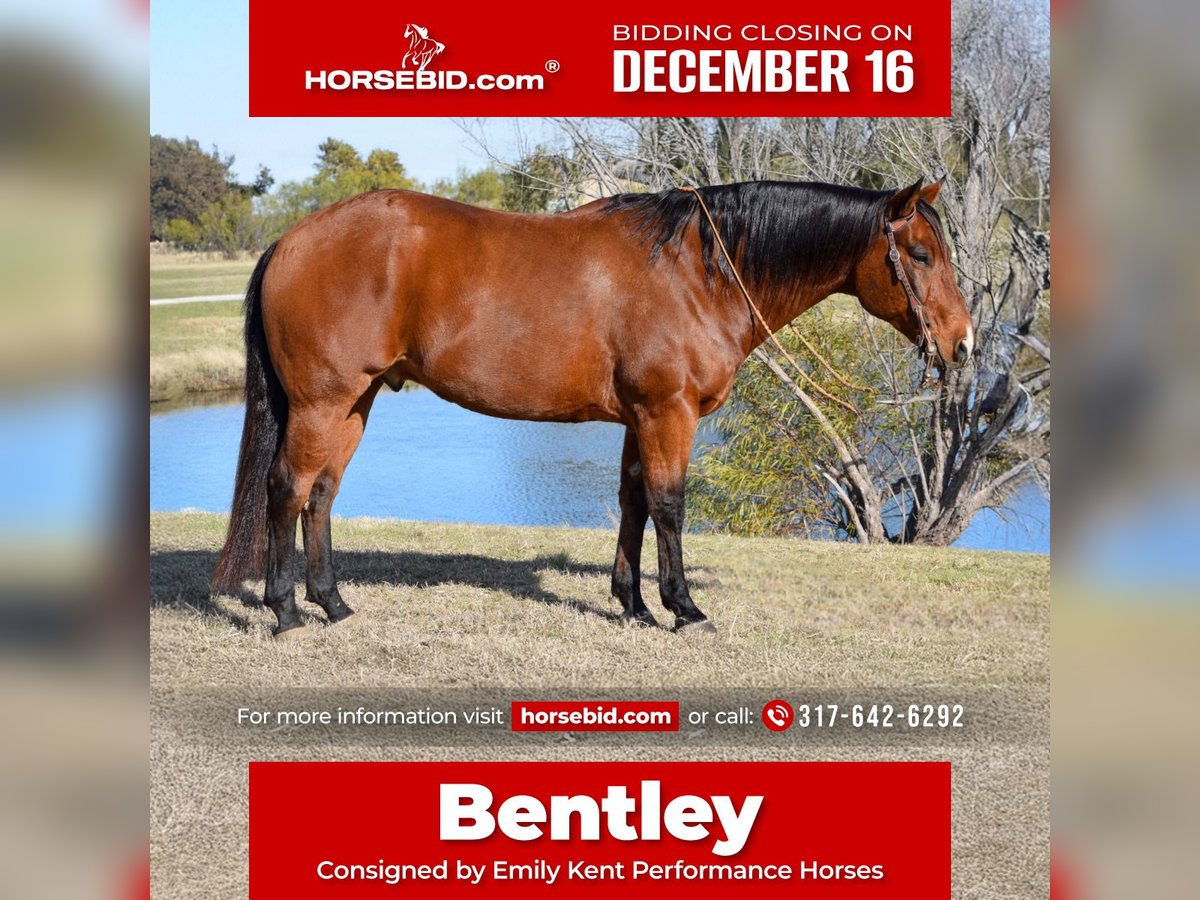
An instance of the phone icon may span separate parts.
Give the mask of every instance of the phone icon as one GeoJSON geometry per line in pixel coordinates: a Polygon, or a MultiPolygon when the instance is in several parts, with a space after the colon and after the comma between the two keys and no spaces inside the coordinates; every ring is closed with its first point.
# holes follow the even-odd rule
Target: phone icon
{"type": "Polygon", "coordinates": [[[794,712],[790,704],[780,698],[767,702],[762,711],[762,721],[767,728],[773,731],[780,732],[789,728],[794,720],[794,712]]]}

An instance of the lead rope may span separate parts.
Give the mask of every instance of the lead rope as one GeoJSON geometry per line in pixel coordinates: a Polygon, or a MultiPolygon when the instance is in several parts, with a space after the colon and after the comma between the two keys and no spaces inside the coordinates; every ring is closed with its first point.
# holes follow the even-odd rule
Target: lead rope
{"type": "Polygon", "coordinates": [[[807,349],[826,369],[836,380],[849,389],[864,393],[871,394],[875,393],[875,389],[852,382],[847,379],[827,360],[819,353],[813,345],[792,322],[786,326],[807,349]]]}
{"type": "MultiPolygon", "coordinates": [[[[857,416],[861,416],[861,412],[853,403],[838,398],[819,385],[793,357],[776,337],[760,312],[744,282],[732,257],[726,246],[702,196],[697,188],[689,186],[679,186],[677,189],[694,195],[709,224],[718,246],[751,310],[757,321],[762,327],[768,338],[785,358],[817,392],[832,402],[841,406],[857,416]]],[[[833,372],[833,367],[817,354],[819,359],[833,372]]],[[[835,377],[844,384],[850,384],[835,372],[835,377]]],[[[806,346],[812,347],[805,340],[806,346]]]]}

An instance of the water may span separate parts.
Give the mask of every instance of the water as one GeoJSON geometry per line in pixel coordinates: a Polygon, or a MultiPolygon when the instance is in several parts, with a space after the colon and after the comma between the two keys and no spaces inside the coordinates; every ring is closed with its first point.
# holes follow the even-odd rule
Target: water
{"type": "MultiPolygon", "coordinates": [[[[618,470],[624,432],[621,426],[606,423],[550,424],[488,418],[446,402],[425,389],[382,393],[374,403],[365,435],[346,472],[334,508],[335,515],[497,524],[607,527],[620,516],[617,504],[618,470]]],[[[191,408],[150,417],[150,504],[152,510],[197,509],[225,513],[229,507],[244,410],[241,405],[191,408]]]]}
{"type": "MultiPolygon", "coordinates": [[[[614,527],[620,517],[617,503],[618,469],[624,432],[621,426],[606,423],[556,424],[511,421],[478,415],[446,402],[425,390],[381,393],[373,406],[366,434],[345,475],[334,508],[335,515],[491,524],[614,527]]],[[[150,510],[157,511],[197,510],[228,512],[243,417],[241,405],[194,407],[150,416],[150,510]]],[[[979,514],[957,544],[965,547],[1048,552],[1049,500],[1036,488],[1013,499],[1005,521],[989,510],[979,514]]]]}
{"type": "Polygon", "coordinates": [[[1027,484],[1017,491],[1000,512],[987,509],[978,512],[968,527],[953,546],[974,549],[989,549],[1044,553],[1050,553],[1050,499],[1038,485],[1027,484]]]}

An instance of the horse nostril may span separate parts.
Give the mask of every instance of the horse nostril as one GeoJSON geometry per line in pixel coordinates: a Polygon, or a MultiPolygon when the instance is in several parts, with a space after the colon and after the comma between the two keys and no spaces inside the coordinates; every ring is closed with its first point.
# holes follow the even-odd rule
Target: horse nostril
{"type": "Polygon", "coordinates": [[[955,355],[955,362],[959,364],[965,363],[968,359],[971,353],[970,342],[965,338],[957,344],[955,355]]]}

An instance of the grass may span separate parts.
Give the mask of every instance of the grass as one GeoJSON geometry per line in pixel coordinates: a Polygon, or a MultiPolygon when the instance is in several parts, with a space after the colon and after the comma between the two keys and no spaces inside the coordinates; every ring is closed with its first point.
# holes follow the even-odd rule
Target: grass
{"type": "Polygon", "coordinates": [[[150,307],[150,399],[155,402],[177,400],[186,395],[240,389],[244,380],[245,356],[242,335],[243,319],[239,301],[216,302],[150,307]]]}
{"type": "MultiPolygon", "coordinates": [[[[335,520],[334,539],[345,600],[359,611],[352,638],[312,617],[314,639],[300,650],[275,645],[268,632],[274,617],[254,600],[208,594],[207,583],[223,533],[225,518],[200,512],[151,516],[152,630],[155,678],[178,684],[209,682],[327,684],[329,671],[366,686],[447,686],[467,681],[495,686],[647,685],[750,687],[766,683],[845,686],[896,685],[898,671],[907,685],[1044,684],[1048,678],[1048,560],[1045,556],[921,548],[861,547],[833,543],[688,535],[686,560],[698,602],[722,631],[711,647],[660,630],[622,629],[613,620],[619,609],[607,590],[615,536],[607,531],[349,520],[335,520]]],[[[665,623],[649,574],[644,591],[665,623]]]]}
{"type": "Polygon", "coordinates": [[[231,260],[215,257],[209,254],[164,252],[152,254],[150,258],[150,299],[159,299],[243,293],[257,257],[252,256],[231,260]]]}
{"type": "MultiPolygon", "coordinates": [[[[206,585],[223,535],[225,517],[197,512],[150,516],[152,744],[151,844],[155,893],[178,898],[245,895],[246,761],[250,759],[392,760],[397,759],[951,759],[954,769],[954,896],[997,898],[1045,897],[1048,862],[1049,560],[1043,556],[926,548],[869,547],[790,540],[688,535],[685,559],[697,601],[721,629],[716,637],[619,626],[607,585],[615,538],[612,531],[499,527],[370,520],[334,520],[333,533],[343,594],[358,614],[344,624],[327,628],[313,615],[307,641],[280,643],[270,638],[271,614],[257,602],[262,585],[250,583],[241,596],[210,596],[206,585]],[[822,689],[947,692],[968,699],[1008,690],[1018,710],[1014,731],[972,736],[958,743],[851,742],[768,735],[763,728],[734,743],[677,735],[656,745],[651,738],[541,735],[506,741],[444,744],[401,732],[348,741],[321,728],[290,735],[242,732],[227,724],[238,705],[334,701],[319,688],[397,691],[412,687],[436,704],[440,692],[491,689],[517,700],[569,689],[593,696],[640,688],[665,699],[692,689],[744,689],[797,700],[822,689]],[[198,727],[187,711],[217,696],[216,722],[198,727]]],[[[663,622],[650,571],[643,589],[663,622]]],[[[652,536],[648,536],[647,565],[653,565],[652,536]]]]}
{"type": "MultiPolygon", "coordinates": [[[[177,401],[192,395],[241,389],[244,377],[243,320],[240,301],[215,301],[150,307],[150,400],[155,403],[177,401]]],[[[150,278],[152,299],[239,293],[244,291],[254,259],[230,261],[210,258],[200,254],[163,253],[151,255],[150,278]]]]}

